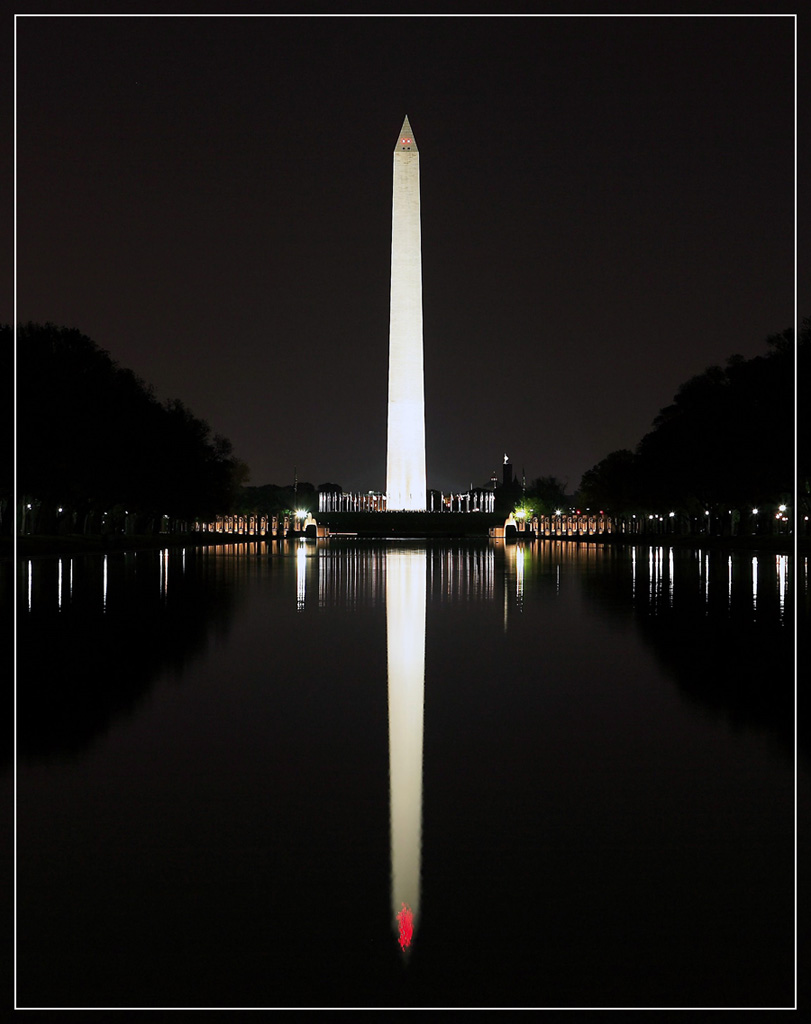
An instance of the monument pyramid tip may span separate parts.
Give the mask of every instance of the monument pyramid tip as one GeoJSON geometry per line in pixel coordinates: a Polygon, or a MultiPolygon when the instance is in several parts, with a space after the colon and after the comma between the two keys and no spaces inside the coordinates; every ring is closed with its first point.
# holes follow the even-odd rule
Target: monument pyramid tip
{"type": "Polygon", "coordinates": [[[408,116],[406,115],[404,120],[395,150],[408,150],[417,151],[418,148],[414,139],[413,132],[411,128],[408,116]]]}

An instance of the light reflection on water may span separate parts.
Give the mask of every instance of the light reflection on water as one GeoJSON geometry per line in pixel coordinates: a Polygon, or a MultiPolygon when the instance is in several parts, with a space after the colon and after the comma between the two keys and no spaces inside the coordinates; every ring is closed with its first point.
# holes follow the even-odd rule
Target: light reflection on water
{"type": "MultiPolygon", "coordinates": [[[[432,550],[427,562],[429,591],[449,597],[465,594],[467,599],[493,600],[497,573],[496,553],[506,566],[508,581],[503,600],[519,607],[524,599],[525,573],[553,563],[558,594],[563,574],[570,571],[579,572],[583,565],[609,562],[607,553],[595,545],[586,546],[554,541],[526,545],[493,540],[488,548],[432,550]]],[[[385,570],[374,549],[339,550],[322,542],[302,541],[296,549],[296,607],[303,610],[308,588],[316,587],[320,607],[380,604],[384,601],[385,570]]],[[[785,617],[793,595],[792,558],[787,554],[750,555],[719,554],[725,565],[727,604],[746,602],[756,612],[759,599],[776,600],[781,617],[785,617]],[[748,602],[737,585],[748,577],[748,602]]],[[[124,563],[131,569],[135,559],[140,559],[141,573],[156,569],[156,585],[161,598],[167,598],[170,565],[177,556],[176,572],[186,572],[186,548],[174,553],[168,548],[158,551],[99,556],[98,586],[102,609],[108,606],[110,587],[126,586],[130,574],[119,571],[124,563]],[[112,581],[110,577],[112,563],[117,567],[112,581]]],[[[21,588],[28,613],[49,602],[49,588],[58,609],[74,599],[74,557],[22,561],[23,579],[21,588]]],[[[646,554],[646,590],[650,608],[659,607],[664,599],[671,607],[677,591],[690,586],[690,572],[674,547],[648,546],[646,554]]],[[[696,551],[699,588],[706,606],[711,603],[711,581],[716,571],[710,551],[696,551]]],[[[639,556],[646,548],[633,545],[627,553],[630,597],[636,599],[639,580],[639,556]]],[[[93,584],[92,556],[84,556],[85,568],[79,585],[83,601],[93,584]]],[[[808,560],[806,556],[799,562],[801,593],[808,595],[808,560]]],[[[238,557],[238,544],[213,547],[210,552],[221,557],[238,557]]]]}
{"type": "MultiPolygon", "coordinates": [[[[663,545],[622,550],[563,542],[369,545],[308,541],[294,547],[257,545],[249,552],[232,545],[206,551],[165,551],[69,560],[27,560],[22,570],[20,598],[32,618],[51,609],[61,615],[91,607],[113,621],[128,591],[139,581],[147,583],[155,603],[168,612],[188,597],[185,588],[203,565],[217,564],[232,591],[273,601],[270,617],[262,606],[257,634],[234,615],[243,646],[257,648],[259,669],[241,667],[239,647],[229,649],[227,665],[233,664],[234,684],[214,721],[236,713],[273,719],[261,703],[239,708],[251,688],[239,680],[257,670],[258,690],[272,703],[298,648],[284,646],[282,633],[293,632],[309,654],[298,689],[319,693],[318,672],[348,684],[368,672],[363,631],[380,627],[370,610],[385,609],[388,740],[388,847],[390,892],[387,918],[394,948],[412,949],[408,968],[416,973],[423,948],[426,963],[446,964],[448,954],[437,949],[437,923],[449,917],[442,890],[455,891],[456,867],[438,868],[452,849],[462,877],[489,879],[495,893],[495,921],[535,894],[509,888],[509,874],[534,879],[547,905],[534,924],[532,910],[509,919],[528,922],[521,936],[550,986],[581,953],[582,931],[604,931],[600,905],[629,914],[628,923],[614,926],[643,960],[647,951],[626,936],[647,929],[667,943],[635,896],[612,904],[626,862],[637,866],[641,877],[626,876],[666,915],[680,922],[679,910],[660,894],[657,869],[648,866],[645,843],[656,849],[643,825],[672,839],[670,872],[695,859],[694,879],[731,855],[732,845],[709,852],[706,866],[693,847],[713,830],[711,813],[735,818],[723,788],[716,808],[705,794],[719,784],[711,765],[689,757],[697,739],[678,736],[698,705],[726,713],[737,728],[773,730],[767,714],[738,704],[736,668],[716,693],[687,687],[701,666],[702,646],[687,665],[667,662],[675,643],[690,648],[684,627],[686,612],[722,625],[740,617],[744,629],[791,620],[793,561],[785,555],[682,551],[663,545]],[[640,657],[637,651],[625,666],[623,642],[630,622],[684,687],[685,706],[647,677],[632,699],[623,686],[640,657]],[[347,671],[336,648],[324,648],[323,663],[317,658],[321,625],[347,613],[345,646],[356,650],[354,667],[347,671]],[[661,766],[649,749],[684,744],[685,774],[702,774],[701,793],[672,782],[681,768],[678,760],[661,766]],[[430,801],[438,802],[447,785],[475,824],[431,818],[430,801]],[[425,638],[432,622],[470,630],[458,644],[449,631],[428,647],[425,638]],[[580,880],[584,896],[549,895],[546,877],[565,894],[567,871],[580,880]],[[533,927],[541,933],[554,919],[558,931],[534,952],[533,927]],[[662,788],[663,814],[641,780],[662,788]],[[282,605],[293,615],[274,633],[273,617],[283,617],[282,605]],[[618,669],[604,692],[602,674],[616,662],[618,669]],[[692,812],[696,820],[680,829],[672,820],[692,812]],[[565,931],[570,914],[577,919],[576,940],[565,931]],[[606,623],[607,647],[588,649],[603,642],[599,626],[606,623]],[[618,767],[620,748],[627,748],[628,765],[618,767]],[[515,803],[517,825],[503,809],[515,803]],[[517,829],[514,838],[503,826],[508,820],[517,829]],[[491,877],[481,864],[494,859],[491,877]],[[578,634],[580,622],[595,630],[578,634]],[[651,721],[650,736],[638,722],[651,721]],[[491,814],[498,824],[488,835],[491,814]]],[[[499,956],[521,958],[519,938],[507,953],[491,948],[492,970],[523,977],[517,966],[505,967],[499,956]]],[[[256,783],[240,776],[241,752],[224,741],[236,786],[256,783]]],[[[157,718],[146,731],[148,756],[160,748],[161,721],[157,718]]],[[[758,797],[748,810],[742,840],[758,832],[758,797]]],[[[277,806],[269,818],[273,836],[283,834],[286,819],[277,806]]],[[[291,800],[306,818],[313,784],[291,800]]],[[[319,715],[312,701],[302,704],[298,726],[319,715]]],[[[574,999],[579,979],[562,982],[561,1000],[574,999]]],[[[750,858],[760,869],[774,867],[759,846],[750,858]]],[[[463,949],[448,971],[467,978],[463,949]]],[[[268,766],[284,733],[267,736],[268,766]]],[[[171,707],[194,703],[194,690],[172,697],[171,707]]],[[[121,720],[109,735],[127,740],[131,728],[121,720]]],[[[691,937],[685,949],[668,955],[691,964],[691,937]]],[[[617,968],[622,958],[606,945],[602,955],[617,968]]],[[[288,871],[295,872],[273,844],[279,839],[265,838],[288,871]]],[[[361,732],[348,740],[360,746],[371,741],[361,732]]],[[[105,757],[115,757],[115,742],[100,748],[105,757]]],[[[272,771],[266,780],[269,793],[279,784],[272,771]]],[[[341,731],[341,718],[332,717],[328,727],[341,731]]],[[[807,592],[807,561],[803,562],[802,589],[807,592]]],[[[371,970],[385,974],[385,964],[374,960],[371,970]]],[[[170,761],[169,779],[183,775],[170,761]]],[[[648,975],[654,978],[656,965],[648,960],[648,975]]],[[[205,847],[194,853],[206,864],[205,847]]],[[[199,928],[203,919],[187,908],[199,928]]],[[[316,822],[303,832],[319,834],[316,822]]],[[[317,861],[316,876],[328,870],[317,861]]],[[[313,978],[319,974],[313,953],[313,978]]],[[[592,962],[594,977],[604,977],[592,962]]]]}
{"type": "Polygon", "coordinates": [[[785,617],[788,582],[788,555],[777,555],[777,562],[778,584],[780,604],[780,611],[781,619],[785,617]]]}
{"type": "Polygon", "coordinates": [[[758,560],[757,556],[753,556],[752,561],[752,605],[755,610],[757,607],[758,575],[758,560]]]}
{"type": "Polygon", "coordinates": [[[307,551],[304,540],[302,540],[296,553],[297,571],[297,611],[301,612],[304,608],[306,599],[306,583],[307,551]]]}
{"type": "MultiPolygon", "coordinates": [[[[169,548],[159,551],[159,592],[161,597],[165,600],[168,594],[169,557],[169,548]]],[[[182,556],[185,556],[185,549],[182,549],[182,556]]]]}
{"type": "Polygon", "coordinates": [[[400,945],[404,950],[410,946],[419,922],[421,843],[426,604],[426,551],[395,548],[387,550],[385,560],[386,588],[388,702],[392,902],[393,921],[400,945]]]}

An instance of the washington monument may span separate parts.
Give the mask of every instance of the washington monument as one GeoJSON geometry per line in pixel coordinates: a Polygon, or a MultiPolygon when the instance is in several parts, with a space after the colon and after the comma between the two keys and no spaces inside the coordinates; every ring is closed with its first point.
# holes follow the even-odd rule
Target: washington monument
{"type": "Polygon", "coordinates": [[[386,507],[392,509],[426,510],[426,474],[421,264],[419,153],[406,115],[394,152],[393,183],[389,357],[386,507]]]}

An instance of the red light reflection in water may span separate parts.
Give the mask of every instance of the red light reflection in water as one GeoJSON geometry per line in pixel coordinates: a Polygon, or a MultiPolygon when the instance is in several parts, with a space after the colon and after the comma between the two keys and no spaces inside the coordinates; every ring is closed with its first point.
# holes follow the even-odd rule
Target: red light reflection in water
{"type": "Polygon", "coordinates": [[[402,909],[396,916],[399,926],[399,943],[402,949],[410,946],[413,935],[413,911],[404,903],[402,903],[402,909]]]}

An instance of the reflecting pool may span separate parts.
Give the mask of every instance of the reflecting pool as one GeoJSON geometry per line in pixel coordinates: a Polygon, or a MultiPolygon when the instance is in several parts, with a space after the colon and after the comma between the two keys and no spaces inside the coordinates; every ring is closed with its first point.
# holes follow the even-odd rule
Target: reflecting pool
{"type": "Polygon", "coordinates": [[[22,1007],[790,1007],[795,1000],[795,774],[807,779],[806,751],[794,752],[795,596],[804,622],[808,613],[807,563],[774,553],[569,543],[360,541],[332,539],[19,560],[17,571],[17,1006],[22,1007]]]}

